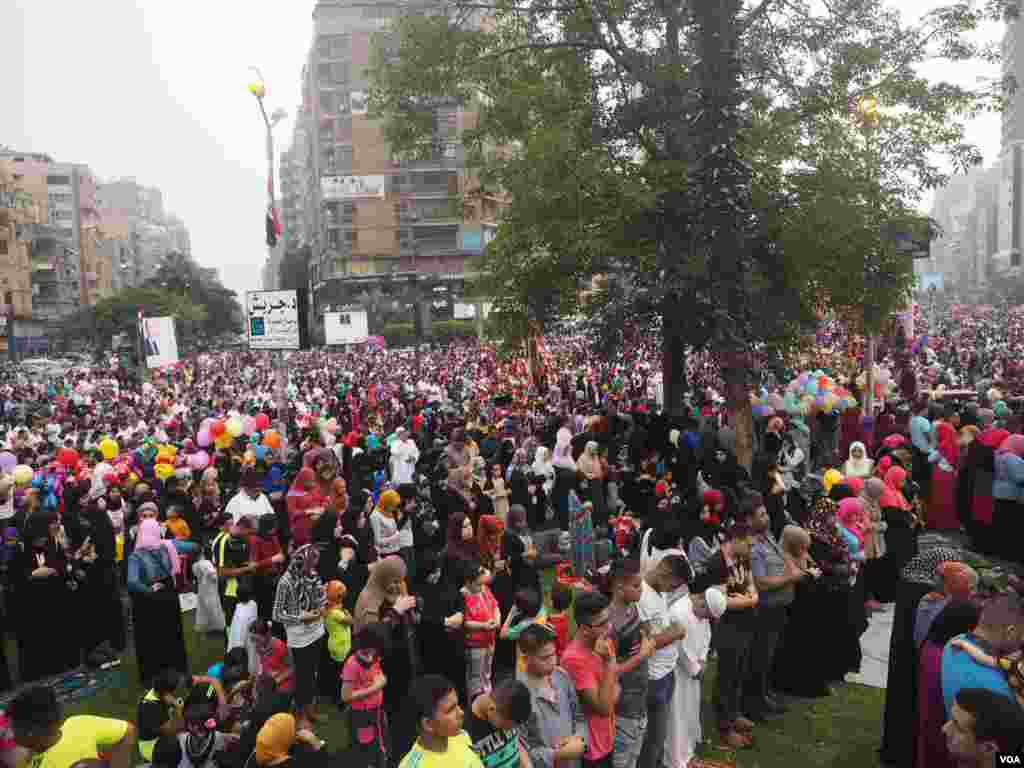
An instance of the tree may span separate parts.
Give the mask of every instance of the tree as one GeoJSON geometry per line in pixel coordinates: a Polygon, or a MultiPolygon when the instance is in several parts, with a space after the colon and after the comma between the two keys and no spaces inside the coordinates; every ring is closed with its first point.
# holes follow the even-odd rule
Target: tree
{"type": "MultiPolygon", "coordinates": [[[[1003,3],[994,0],[981,9],[955,3],[909,24],[880,0],[762,1],[697,0],[682,7],[638,0],[549,0],[453,0],[441,14],[404,16],[397,24],[398,57],[381,45],[373,66],[372,110],[388,119],[387,134],[399,151],[428,156],[436,143],[435,105],[456,101],[479,112],[478,121],[461,135],[482,187],[507,191],[510,205],[481,266],[498,311],[518,333],[575,305],[581,279],[604,273],[613,277],[586,309],[609,330],[629,319],[660,319],[667,407],[678,412],[684,386],[682,358],[687,348],[712,348],[720,358],[732,408],[742,414],[741,433],[749,438],[749,380],[752,348],[784,349],[793,343],[823,297],[838,308],[873,304],[872,320],[900,305],[912,280],[912,265],[885,245],[881,225],[893,216],[908,217],[923,191],[945,180],[936,159],[946,156],[960,169],[978,161],[978,151],[964,140],[965,120],[982,109],[999,107],[1002,83],[967,89],[925,81],[916,69],[934,57],[964,62],[996,55],[965,38],[981,20],[1007,13],[1003,3]],[[856,106],[870,95],[888,110],[876,129],[863,135],[855,120],[856,106]]],[[[741,439],[741,460],[749,464],[749,443],[741,439]]]]}
{"type": "Polygon", "coordinates": [[[203,334],[211,338],[238,332],[242,325],[242,310],[235,293],[222,285],[219,279],[202,274],[200,267],[189,255],[172,251],[161,262],[154,276],[145,283],[145,287],[160,291],[176,293],[187,298],[189,302],[205,308],[205,316],[198,329],[203,334]]]}
{"type": "Polygon", "coordinates": [[[297,294],[297,307],[299,319],[300,349],[308,349],[310,345],[309,341],[311,329],[309,325],[309,277],[308,266],[311,255],[311,250],[309,246],[302,247],[286,250],[279,266],[278,283],[283,290],[295,290],[297,294]]]}

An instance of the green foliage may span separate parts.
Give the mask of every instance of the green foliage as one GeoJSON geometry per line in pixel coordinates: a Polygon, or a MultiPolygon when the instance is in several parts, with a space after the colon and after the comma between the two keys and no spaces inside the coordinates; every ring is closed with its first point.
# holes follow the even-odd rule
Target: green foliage
{"type": "Polygon", "coordinates": [[[114,333],[129,332],[134,334],[140,310],[145,316],[152,317],[172,316],[176,319],[177,329],[183,339],[189,338],[197,329],[201,328],[207,319],[207,309],[183,296],[170,291],[144,287],[127,289],[99,302],[93,309],[95,328],[101,339],[106,339],[114,333]]]}
{"type": "MultiPolygon", "coordinates": [[[[155,275],[145,283],[145,287],[181,296],[185,303],[198,305],[205,310],[203,318],[196,324],[196,331],[211,338],[228,333],[239,333],[243,323],[243,312],[234,292],[227,289],[219,281],[201,273],[199,265],[186,254],[170,253],[160,265],[155,275]]],[[[156,316],[152,310],[144,308],[145,315],[156,316]]]]}
{"type": "Polygon", "coordinates": [[[415,328],[413,323],[392,323],[383,326],[381,334],[384,337],[389,348],[399,348],[412,346],[417,343],[415,328]]]}
{"type": "Polygon", "coordinates": [[[387,135],[399,153],[426,157],[440,140],[434,107],[455,102],[479,114],[461,136],[480,186],[466,196],[505,193],[511,202],[479,265],[478,293],[494,297],[492,327],[511,342],[558,316],[584,310],[605,327],[608,340],[630,319],[659,318],[671,349],[710,346],[733,355],[727,367],[744,367],[740,353],[760,344],[783,350],[793,343],[823,300],[841,309],[870,307],[872,323],[902,304],[912,281],[912,265],[881,240],[885,222],[912,217],[924,193],[944,181],[943,163],[965,170],[981,157],[965,137],[966,122],[981,111],[1001,108],[1004,83],[983,81],[974,89],[926,81],[920,66],[935,59],[963,63],[994,60],[997,51],[972,43],[969,36],[984,20],[1002,18],[1010,2],[952,3],[911,21],[882,0],[691,3],[684,10],[643,0],[526,3],[519,0],[451,1],[445,14],[404,16],[395,24],[400,46],[375,53],[371,109],[387,119],[387,135]],[[578,290],[596,273],[613,279],[582,308],[578,290]],[[868,95],[880,104],[882,114],[865,126],[856,109],[868,95]]]}
{"type": "Polygon", "coordinates": [[[475,338],[477,334],[476,329],[476,323],[472,320],[444,320],[442,321],[435,321],[432,326],[433,333],[432,340],[442,343],[447,343],[454,340],[475,338]]]}

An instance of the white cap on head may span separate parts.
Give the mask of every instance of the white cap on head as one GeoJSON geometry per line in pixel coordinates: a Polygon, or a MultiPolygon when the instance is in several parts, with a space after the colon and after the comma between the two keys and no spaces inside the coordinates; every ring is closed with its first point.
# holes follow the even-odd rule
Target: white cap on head
{"type": "Polygon", "coordinates": [[[704,592],[704,596],[709,612],[713,618],[718,619],[724,614],[727,608],[727,599],[724,593],[720,590],[714,587],[710,587],[704,592]]]}

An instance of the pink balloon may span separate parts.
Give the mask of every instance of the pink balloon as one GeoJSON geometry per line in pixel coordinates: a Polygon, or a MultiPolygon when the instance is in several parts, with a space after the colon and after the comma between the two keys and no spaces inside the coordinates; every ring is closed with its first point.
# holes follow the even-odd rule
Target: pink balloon
{"type": "Polygon", "coordinates": [[[243,426],[243,432],[246,436],[250,436],[257,431],[256,420],[253,416],[245,415],[242,420],[243,426]]]}
{"type": "Polygon", "coordinates": [[[209,431],[206,429],[202,429],[197,436],[197,442],[200,447],[205,448],[209,446],[212,442],[212,438],[209,431]]]}
{"type": "Polygon", "coordinates": [[[209,465],[210,458],[207,452],[201,450],[189,457],[189,464],[192,469],[196,471],[201,471],[209,465]]]}

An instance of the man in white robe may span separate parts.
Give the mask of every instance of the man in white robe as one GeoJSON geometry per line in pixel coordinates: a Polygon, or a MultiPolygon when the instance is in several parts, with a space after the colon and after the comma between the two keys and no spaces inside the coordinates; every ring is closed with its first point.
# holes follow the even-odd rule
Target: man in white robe
{"type": "Polygon", "coordinates": [[[686,768],[695,755],[696,748],[702,738],[701,713],[701,689],[711,638],[711,620],[717,620],[725,612],[727,604],[726,595],[720,590],[712,586],[702,594],[682,594],[669,608],[669,622],[685,626],[685,636],[677,641],[679,648],[674,691],[670,705],[664,759],[667,768],[686,768]]]}

